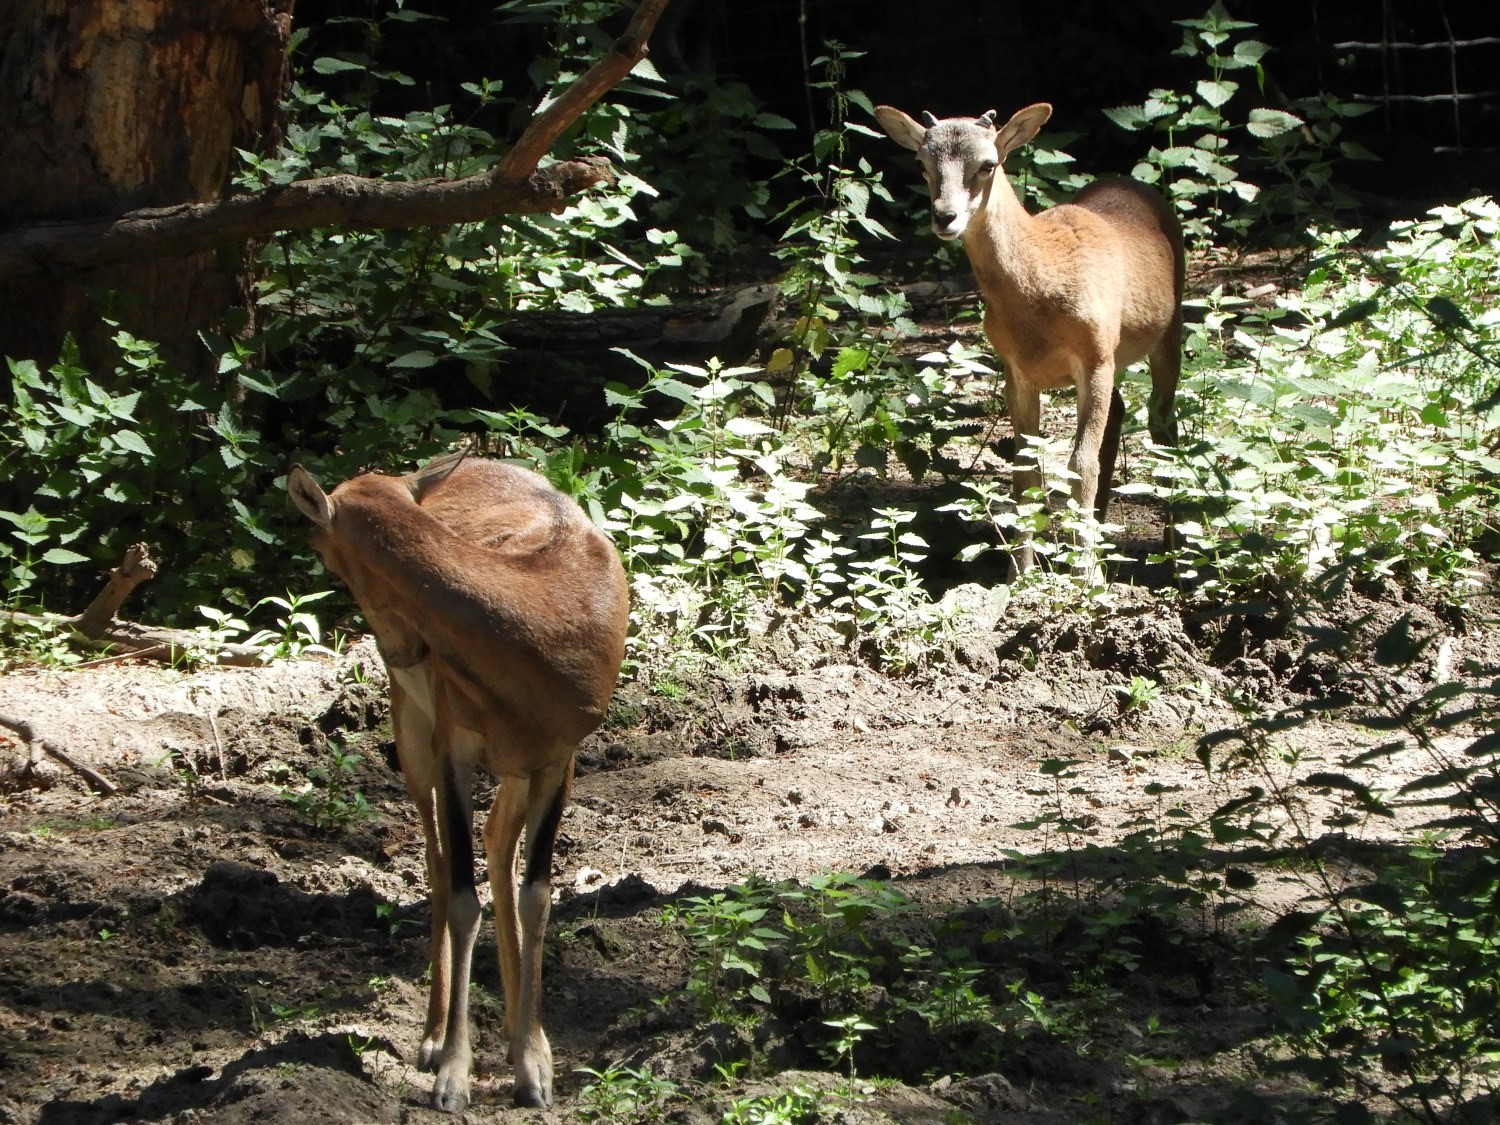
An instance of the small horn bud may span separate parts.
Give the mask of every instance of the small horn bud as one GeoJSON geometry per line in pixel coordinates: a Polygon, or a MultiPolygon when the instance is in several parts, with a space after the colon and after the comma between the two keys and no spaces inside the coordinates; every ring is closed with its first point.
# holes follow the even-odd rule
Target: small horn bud
{"type": "Polygon", "coordinates": [[[976,119],[976,123],[980,126],[993,129],[995,126],[995,121],[997,114],[997,110],[991,109],[976,119]]]}
{"type": "Polygon", "coordinates": [[[939,124],[938,120],[932,112],[923,110],[920,115],[922,124],[930,128],[939,124]]]}

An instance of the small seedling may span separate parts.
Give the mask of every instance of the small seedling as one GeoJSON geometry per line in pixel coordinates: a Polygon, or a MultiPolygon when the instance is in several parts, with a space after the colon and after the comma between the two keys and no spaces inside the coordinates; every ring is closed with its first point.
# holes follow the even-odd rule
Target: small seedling
{"type": "Polygon", "coordinates": [[[309,787],[297,793],[282,789],[282,797],[294,803],[300,815],[317,830],[327,832],[346,830],[377,815],[365,796],[355,785],[355,768],[364,756],[341,747],[331,740],[328,745],[329,760],[327,764],[316,766],[308,772],[309,787]]]}
{"type": "Polygon", "coordinates": [[[644,1069],[609,1067],[602,1071],[579,1067],[577,1072],[590,1078],[578,1094],[580,1116],[584,1121],[629,1124],[662,1118],[664,1105],[679,1094],[676,1083],[656,1076],[644,1069]]]}
{"type": "Polygon", "coordinates": [[[1124,712],[1130,714],[1146,710],[1162,697],[1162,687],[1156,680],[1140,676],[1133,676],[1128,685],[1116,688],[1122,697],[1121,705],[1124,712]]]}

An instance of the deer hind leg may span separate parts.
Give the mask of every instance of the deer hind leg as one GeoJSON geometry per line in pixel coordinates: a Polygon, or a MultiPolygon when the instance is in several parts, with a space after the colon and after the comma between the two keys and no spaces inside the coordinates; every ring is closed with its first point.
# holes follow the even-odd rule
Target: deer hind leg
{"type": "Polygon", "coordinates": [[[505,1001],[503,1032],[514,1058],[514,1031],[520,975],[520,925],[517,913],[517,895],[516,874],[519,839],[524,826],[530,786],[530,778],[507,777],[502,779],[484,829],[487,868],[492,891],[493,908],[497,933],[497,954],[505,1001]]]}
{"type": "Polygon", "coordinates": [[[543,942],[551,904],[551,868],[557,833],[572,785],[572,758],[566,764],[544,768],[527,779],[507,779],[502,786],[484,833],[495,904],[501,972],[506,992],[506,1028],[515,1075],[513,1101],[519,1106],[550,1107],[553,1097],[553,1066],[551,1049],[540,1018],[543,942]],[[517,887],[516,844],[523,822],[526,832],[524,877],[517,887]]]}
{"type": "MultiPolygon", "coordinates": [[[[1027,501],[1027,493],[1044,485],[1042,469],[1030,447],[1030,439],[1040,438],[1040,392],[1015,373],[1013,364],[1005,363],[1005,397],[1014,432],[1015,450],[1012,484],[1012,496],[1018,508],[1027,501]]],[[[1034,551],[1029,531],[1022,530],[1010,552],[1010,577],[1013,578],[1030,570],[1034,564],[1034,551]]]]}
{"type": "MultiPolygon", "coordinates": [[[[1162,447],[1176,447],[1178,439],[1175,399],[1181,372],[1183,327],[1180,307],[1177,316],[1149,356],[1152,388],[1149,401],[1148,425],[1153,443],[1162,447]]],[[[1168,550],[1174,549],[1177,541],[1176,526],[1180,514],[1176,505],[1169,504],[1165,513],[1164,544],[1168,550]]],[[[1169,481],[1162,480],[1161,484],[1170,485],[1169,481]]]]}
{"type": "MultiPolygon", "coordinates": [[[[445,882],[448,899],[446,939],[447,943],[448,1001],[442,1048],[438,1054],[432,1102],[435,1108],[448,1112],[462,1112],[469,1102],[472,1059],[468,1006],[472,956],[482,913],[475,886],[470,791],[472,769],[462,748],[455,746],[451,731],[443,721],[438,722],[434,740],[440,769],[437,805],[437,825],[443,862],[438,878],[445,882]]],[[[441,715],[441,693],[438,701],[441,715]]]]}
{"type": "Polygon", "coordinates": [[[1152,387],[1149,402],[1148,425],[1153,442],[1162,446],[1175,447],[1178,439],[1175,402],[1181,371],[1183,330],[1180,311],[1177,319],[1169,326],[1148,357],[1152,387]]]}
{"type": "Polygon", "coordinates": [[[421,1070],[435,1070],[444,1046],[451,990],[448,926],[449,884],[443,838],[438,829],[436,802],[440,782],[438,761],[433,751],[433,698],[425,666],[390,670],[393,726],[402,775],[409,795],[417,809],[423,829],[430,901],[430,964],[431,982],[427,1015],[417,1063],[421,1070]]]}

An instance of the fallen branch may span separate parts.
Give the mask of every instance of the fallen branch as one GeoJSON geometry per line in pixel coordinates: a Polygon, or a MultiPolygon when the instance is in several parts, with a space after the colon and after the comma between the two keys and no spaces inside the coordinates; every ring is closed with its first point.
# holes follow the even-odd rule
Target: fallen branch
{"type": "Polygon", "coordinates": [[[108,583],[85,610],[73,620],[73,627],[87,637],[99,637],[114,618],[123,602],[138,585],[154,577],[157,572],[157,563],[150,557],[148,545],[137,543],[128,548],[120,566],[110,570],[108,583]]]}
{"type": "Polygon", "coordinates": [[[262,650],[252,646],[222,642],[210,645],[203,636],[184,630],[149,627],[113,620],[125,598],[141,583],[155,576],[158,567],[145,544],[136,544],[128,548],[120,566],[110,571],[108,582],[83,613],[75,617],[53,613],[34,614],[0,609],[0,627],[21,624],[67,632],[69,641],[79,647],[106,654],[105,661],[137,657],[154,659],[173,664],[211,659],[216,664],[235,666],[259,666],[268,662],[262,650]]]}
{"type": "Polygon", "coordinates": [[[73,670],[80,670],[100,667],[136,659],[168,659],[168,646],[161,645],[154,648],[129,652],[120,652],[100,657],[71,666],[73,670]]]}
{"type": "Polygon", "coordinates": [[[117,622],[114,627],[95,638],[89,638],[75,632],[74,639],[95,651],[152,659],[171,664],[207,662],[225,666],[254,667],[266,665],[269,661],[261,648],[221,641],[210,645],[202,636],[189,631],[159,627],[150,627],[128,622],[117,622]]]}
{"type": "Polygon", "coordinates": [[[9,729],[30,747],[40,746],[45,753],[81,777],[96,794],[111,795],[117,792],[117,787],[90,767],[78,762],[54,743],[38,735],[31,723],[0,714],[0,726],[9,729]]]}
{"type": "Polygon", "coordinates": [[[561,211],[569,198],[596,184],[613,180],[613,169],[603,157],[564,161],[539,170],[537,166],[564,130],[646,56],[648,37],[669,0],[643,0],[626,30],[600,61],[536,114],[516,144],[492,170],[459,180],[390,181],[343,175],[294,182],[215,201],[136,210],[110,219],[41,223],[0,232],[0,280],[52,277],[113,264],[193,255],[227,244],[265,238],[277,232],[325,227],[401,228],[483,221],[499,215],[561,211]]]}

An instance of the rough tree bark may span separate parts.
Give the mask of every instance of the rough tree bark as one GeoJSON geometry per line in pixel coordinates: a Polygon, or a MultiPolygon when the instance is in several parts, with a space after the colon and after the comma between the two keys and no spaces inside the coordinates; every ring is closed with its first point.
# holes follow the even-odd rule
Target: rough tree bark
{"type": "MultiPolygon", "coordinates": [[[[107,218],[138,208],[216,199],[226,187],[236,147],[264,152],[279,140],[279,117],[293,0],[0,0],[0,223],[11,229],[45,221],[107,218]]],[[[200,364],[195,333],[246,306],[244,280],[247,247],[233,245],[215,251],[149,261],[121,261],[81,273],[0,280],[0,354],[50,361],[67,331],[76,333],[87,355],[99,351],[105,332],[97,322],[106,311],[130,331],[162,343],[168,360],[190,371],[200,364]]]]}

